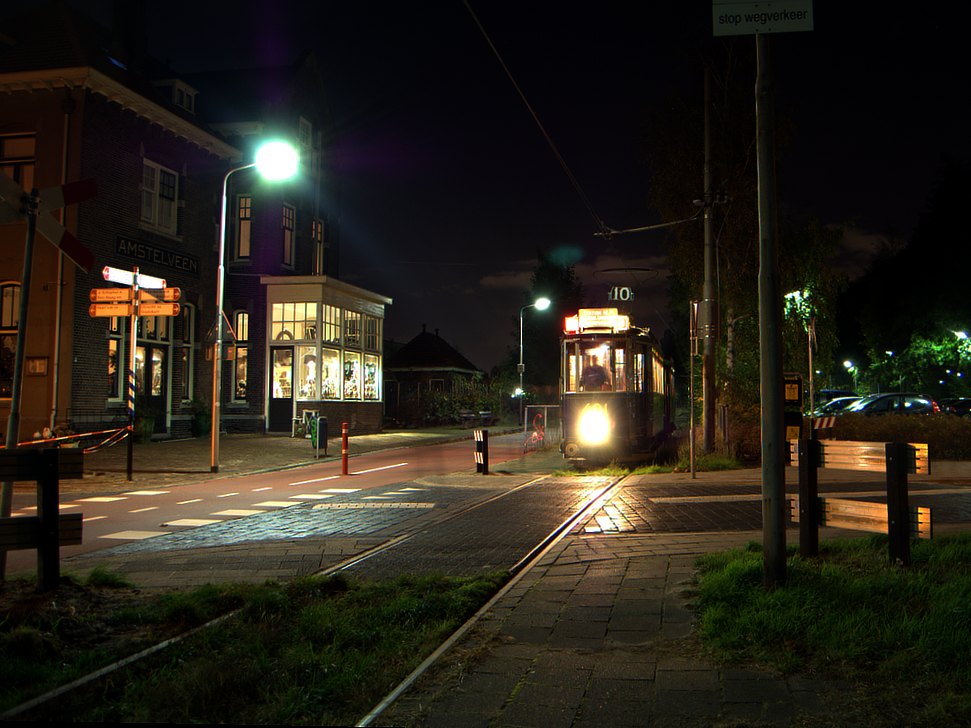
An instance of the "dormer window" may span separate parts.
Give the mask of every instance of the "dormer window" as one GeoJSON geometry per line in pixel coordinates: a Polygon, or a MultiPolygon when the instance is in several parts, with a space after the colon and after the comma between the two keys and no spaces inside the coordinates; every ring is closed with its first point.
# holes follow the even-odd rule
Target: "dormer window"
{"type": "Polygon", "coordinates": [[[197,91],[183,81],[176,79],[171,79],[163,81],[157,82],[158,87],[170,89],[171,95],[171,103],[176,106],[190,113],[195,113],[197,91]]]}

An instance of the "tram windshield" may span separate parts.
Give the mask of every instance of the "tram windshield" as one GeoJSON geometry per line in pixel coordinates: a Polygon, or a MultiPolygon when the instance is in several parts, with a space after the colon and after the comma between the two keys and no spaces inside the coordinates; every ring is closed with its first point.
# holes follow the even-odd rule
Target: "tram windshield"
{"type": "Polygon", "coordinates": [[[641,350],[630,355],[623,340],[610,339],[589,340],[567,342],[564,348],[564,383],[566,392],[621,391],[642,391],[644,379],[644,355],[641,350]]]}

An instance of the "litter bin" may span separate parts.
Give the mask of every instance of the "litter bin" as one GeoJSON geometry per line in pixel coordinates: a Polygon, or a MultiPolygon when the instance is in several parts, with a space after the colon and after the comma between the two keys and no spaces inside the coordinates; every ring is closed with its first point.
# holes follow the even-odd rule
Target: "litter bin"
{"type": "Polygon", "coordinates": [[[327,455],[328,424],[326,416],[318,416],[310,420],[310,436],[312,448],[316,451],[323,449],[324,455],[327,455]]]}

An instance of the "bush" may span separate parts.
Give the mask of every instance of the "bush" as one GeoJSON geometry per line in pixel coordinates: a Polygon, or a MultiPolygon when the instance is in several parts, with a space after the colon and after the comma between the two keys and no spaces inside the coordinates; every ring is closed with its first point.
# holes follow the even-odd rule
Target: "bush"
{"type": "Polygon", "coordinates": [[[971,460],[971,419],[950,415],[894,415],[868,416],[850,412],[837,418],[835,427],[830,431],[834,439],[879,442],[899,442],[928,443],[929,453],[931,460],[971,460]]]}

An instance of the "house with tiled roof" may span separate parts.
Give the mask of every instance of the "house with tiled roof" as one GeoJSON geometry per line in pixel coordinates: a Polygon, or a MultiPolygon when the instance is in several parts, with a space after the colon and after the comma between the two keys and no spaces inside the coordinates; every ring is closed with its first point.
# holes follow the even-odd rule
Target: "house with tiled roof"
{"type": "Polygon", "coordinates": [[[443,338],[437,329],[431,334],[423,324],[422,332],[387,358],[385,368],[385,420],[405,426],[418,426],[426,423],[424,400],[431,396],[456,392],[461,386],[480,379],[484,373],[443,338]]]}

